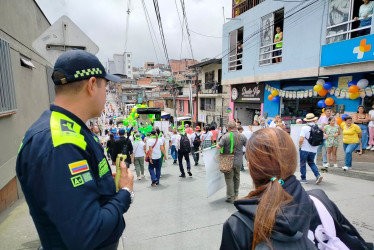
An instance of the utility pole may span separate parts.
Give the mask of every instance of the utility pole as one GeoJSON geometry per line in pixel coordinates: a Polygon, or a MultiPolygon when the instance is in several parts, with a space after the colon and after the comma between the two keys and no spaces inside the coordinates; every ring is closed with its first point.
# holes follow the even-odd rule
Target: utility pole
{"type": "Polygon", "coordinates": [[[197,106],[196,113],[196,124],[199,124],[199,115],[198,117],[199,111],[199,101],[198,94],[199,94],[198,91],[199,93],[198,89],[199,91],[198,84],[199,86],[198,78],[198,74],[197,67],[195,67],[196,77],[195,85],[196,89],[196,108],[197,106]]]}

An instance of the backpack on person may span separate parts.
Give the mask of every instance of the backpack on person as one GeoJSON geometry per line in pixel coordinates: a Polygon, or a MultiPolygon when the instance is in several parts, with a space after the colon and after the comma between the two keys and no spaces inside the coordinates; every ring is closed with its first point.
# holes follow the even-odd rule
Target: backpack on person
{"type": "MultiPolygon", "coordinates": [[[[306,249],[310,250],[314,249],[318,249],[314,244],[308,237],[308,228],[305,228],[305,232],[297,231],[295,235],[291,236],[285,235],[281,233],[277,232],[272,232],[270,239],[270,242],[272,246],[272,249],[281,250],[295,250],[306,249]]],[[[249,219],[247,215],[243,214],[239,211],[233,214],[233,215],[241,221],[253,234],[254,230],[254,226],[253,221],[249,219]]],[[[256,245],[255,250],[271,250],[270,246],[264,241],[256,245]]]]}
{"type": "Polygon", "coordinates": [[[307,125],[311,128],[310,133],[310,135],[308,139],[307,139],[310,145],[313,146],[319,146],[323,144],[324,137],[323,132],[318,126],[316,123],[315,125],[311,126],[312,125],[307,125]]]}
{"type": "Polygon", "coordinates": [[[201,143],[201,135],[197,135],[195,132],[195,137],[193,143],[194,149],[198,149],[200,147],[201,143]]]}
{"type": "Polygon", "coordinates": [[[189,153],[191,152],[191,148],[190,141],[187,135],[188,134],[183,134],[185,135],[181,135],[180,143],[180,147],[179,151],[182,153],[189,153]]]}

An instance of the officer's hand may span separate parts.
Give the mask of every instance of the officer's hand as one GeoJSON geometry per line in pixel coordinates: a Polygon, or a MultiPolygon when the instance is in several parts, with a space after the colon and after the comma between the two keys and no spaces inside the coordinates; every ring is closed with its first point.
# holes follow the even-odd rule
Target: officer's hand
{"type": "Polygon", "coordinates": [[[119,183],[119,189],[121,189],[125,187],[130,188],[128,189],[133,190],[134,176],[129,167],[128,169],[125,163],[126,162],[121,161],[120,163],[121,173],[119,183]]]}

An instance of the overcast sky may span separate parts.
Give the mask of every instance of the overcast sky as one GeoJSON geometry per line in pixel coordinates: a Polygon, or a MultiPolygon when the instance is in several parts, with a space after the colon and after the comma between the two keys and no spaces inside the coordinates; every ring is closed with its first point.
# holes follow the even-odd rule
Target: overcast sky
{"type": "MultiPolygon", "coordinates": [[[[129,0],[36,0],[36,1],[52,25],[61,15],[66,15],[82,29],[99,47],[98,57],[103,63],[110,59],[114,53],[123,53],[125,49],[126,25],[127,16],[126,12],[129,0]]],[[[186,11],[194,57],[198,60],[215,57],[221,53],[222,47],[222,38],[204,37],[193,32],[216,37],[222,37],[222,27],[224,20],[222,7],[224,6],[225,18],[231,17],[231,0],[185,0],[186,11]]],[[[144,0],[156,34],[159,47],[155,41],[157,61],[141,0],[132,0],[130,6],[129,24],[126,51],[133,53],[133,66],[141,66],[147,61],[166,63],[164,55],[154,7],[153,0],[144,0]]],[[[179,21],[175,2],[177,3],[180,17],[182,17],[180,0],[159,0],[159,6],[169,58],[171,59],[192,58],[187,39],[183,42],[182,55],[180,57],[182,33],[181,25],[179,21]]],[[[184,38],[187,38],[185,33],[184,38]]]]}

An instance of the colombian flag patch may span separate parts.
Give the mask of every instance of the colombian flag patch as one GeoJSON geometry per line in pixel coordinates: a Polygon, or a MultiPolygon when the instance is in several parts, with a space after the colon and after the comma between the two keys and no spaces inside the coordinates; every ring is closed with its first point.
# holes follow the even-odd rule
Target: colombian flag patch
{"type": "Polygon", "coordinates": [[[83,161],[80,161],[72,163],[69,164],[69,168],[72,175],[73,175],[84,172],[89,170],[89,168],[88,164],[86,160],[81,160],[83,161]]]}

